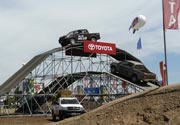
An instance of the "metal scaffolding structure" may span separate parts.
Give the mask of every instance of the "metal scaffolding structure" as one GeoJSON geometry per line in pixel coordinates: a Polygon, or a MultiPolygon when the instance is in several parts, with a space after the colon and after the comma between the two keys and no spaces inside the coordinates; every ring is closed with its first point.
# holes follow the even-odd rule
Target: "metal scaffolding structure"
{"type": "Polygon", "coordinates": [[[95,108],[105,103],[120,97],[145,90],[143,87],[139,86],[128,81],[118,76],[114,75],[110,73],[110,66],[111,62],[116,61],[117,57],[112,56],[104,54],[92,54],[77,56],[79,55],[75,53],[82,52],[82,46],[66,48],[56,48],[36,56],[25,65],[16,73],[1,86],[1,96],[3,99],[3,105],[0,106],[2,110],[8,107],[8,109],[14,109],[12,113],[11,111],[1,113],[0,115],[5,114],[9,115],[20,114],[31,114],[29,115],[38,114],[43,114],[45,115],[51,112],[51,100],[53,96],[55,96],[60,89],[69,89],[73,92],[73,96],[76,96],[82,103],[87,110],[95,108]]]}

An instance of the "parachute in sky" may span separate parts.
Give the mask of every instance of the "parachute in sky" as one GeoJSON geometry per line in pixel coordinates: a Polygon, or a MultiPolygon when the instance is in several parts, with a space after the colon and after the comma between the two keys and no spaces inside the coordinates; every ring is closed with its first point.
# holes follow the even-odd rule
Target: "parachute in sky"
{"type": "Polygon", "coordinates": [[[135,18],[132,22],[129,28],[129,31],[132,27],[133,31],[133,35],[136,31],[137,30],[138,30],[145,25],[146,21],[146,17],[144,15],[140,15],[136,17],[135,18]]]}

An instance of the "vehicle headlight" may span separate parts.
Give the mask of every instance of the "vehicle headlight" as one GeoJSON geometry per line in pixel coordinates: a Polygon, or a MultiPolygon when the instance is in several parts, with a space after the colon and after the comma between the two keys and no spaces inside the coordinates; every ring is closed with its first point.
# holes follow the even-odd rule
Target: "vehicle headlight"
{"type": "Polygon", "coordinates": [[[82,107],[80,107],[80,111],[83,111],[85,109],[82,107]]]}

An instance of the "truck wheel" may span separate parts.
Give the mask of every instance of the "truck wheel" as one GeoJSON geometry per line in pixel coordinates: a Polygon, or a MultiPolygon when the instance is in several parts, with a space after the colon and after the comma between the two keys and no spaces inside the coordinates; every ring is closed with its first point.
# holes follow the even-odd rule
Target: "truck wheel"
{"type": "Polygon", "coordinates": [[[111,72],[112,74],[116,74],[116,67],[114,66],[111,67],[111,72]]]}
{"type": "Polygon", "coordinates": [[[75,39],[73,38],[70,39],[70,44],[73,44],[71,45],[75,44],[75,39]]]}
{"type": "Polygon", "coordinates": [[[97,41],[95,37],[93,37],[92,36],[91,41],[97,41]]]}
{"type": "Polygon", "coordinates": [[[64,118],[64,117],[61,111],[59,111],[59,120],[63,120],[64,118]]]}
{"type": "Polygon", "coordinates": [[[131,80],[133,83],[137,83],[138,82],[137,77],[136,75],[132,75],[131,80]]]}
{"type": "Polygon", "coordinates": [[[64,118],[65,117],[61,115],[60,117],[59,115],[59,120],[63,120],[64,118]]]}
{"type": "Polygon", "coordinates": [[[53,121],[56,121],[56,114],[55,116],[54,111],[52,111],[52,117],[53,121]]]}
{"type": "Polygon", "coordinates": [[[160,87],[160,85],[158,81],[151,82],[153,83],[153,84],[160,87]]]}

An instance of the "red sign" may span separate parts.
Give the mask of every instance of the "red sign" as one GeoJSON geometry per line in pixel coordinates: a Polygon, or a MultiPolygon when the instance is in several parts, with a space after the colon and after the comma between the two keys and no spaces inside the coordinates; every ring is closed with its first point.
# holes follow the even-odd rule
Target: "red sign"
{"type": "Polygon", "coordinates": [[[178,0],[163,0],[163,5],[164,21],[164,28],[167,29],[178,29],[178,15],[180,7],[180,1],[178,0]]]}
{"type": "Polygon", "coordinates": [[[103,54],[116,55],[116,45],[111,43],[99,42],[95,42],[86,40],[85,42],[84,40],[84,52],[91,53],[99,53],[103,54]]]}

